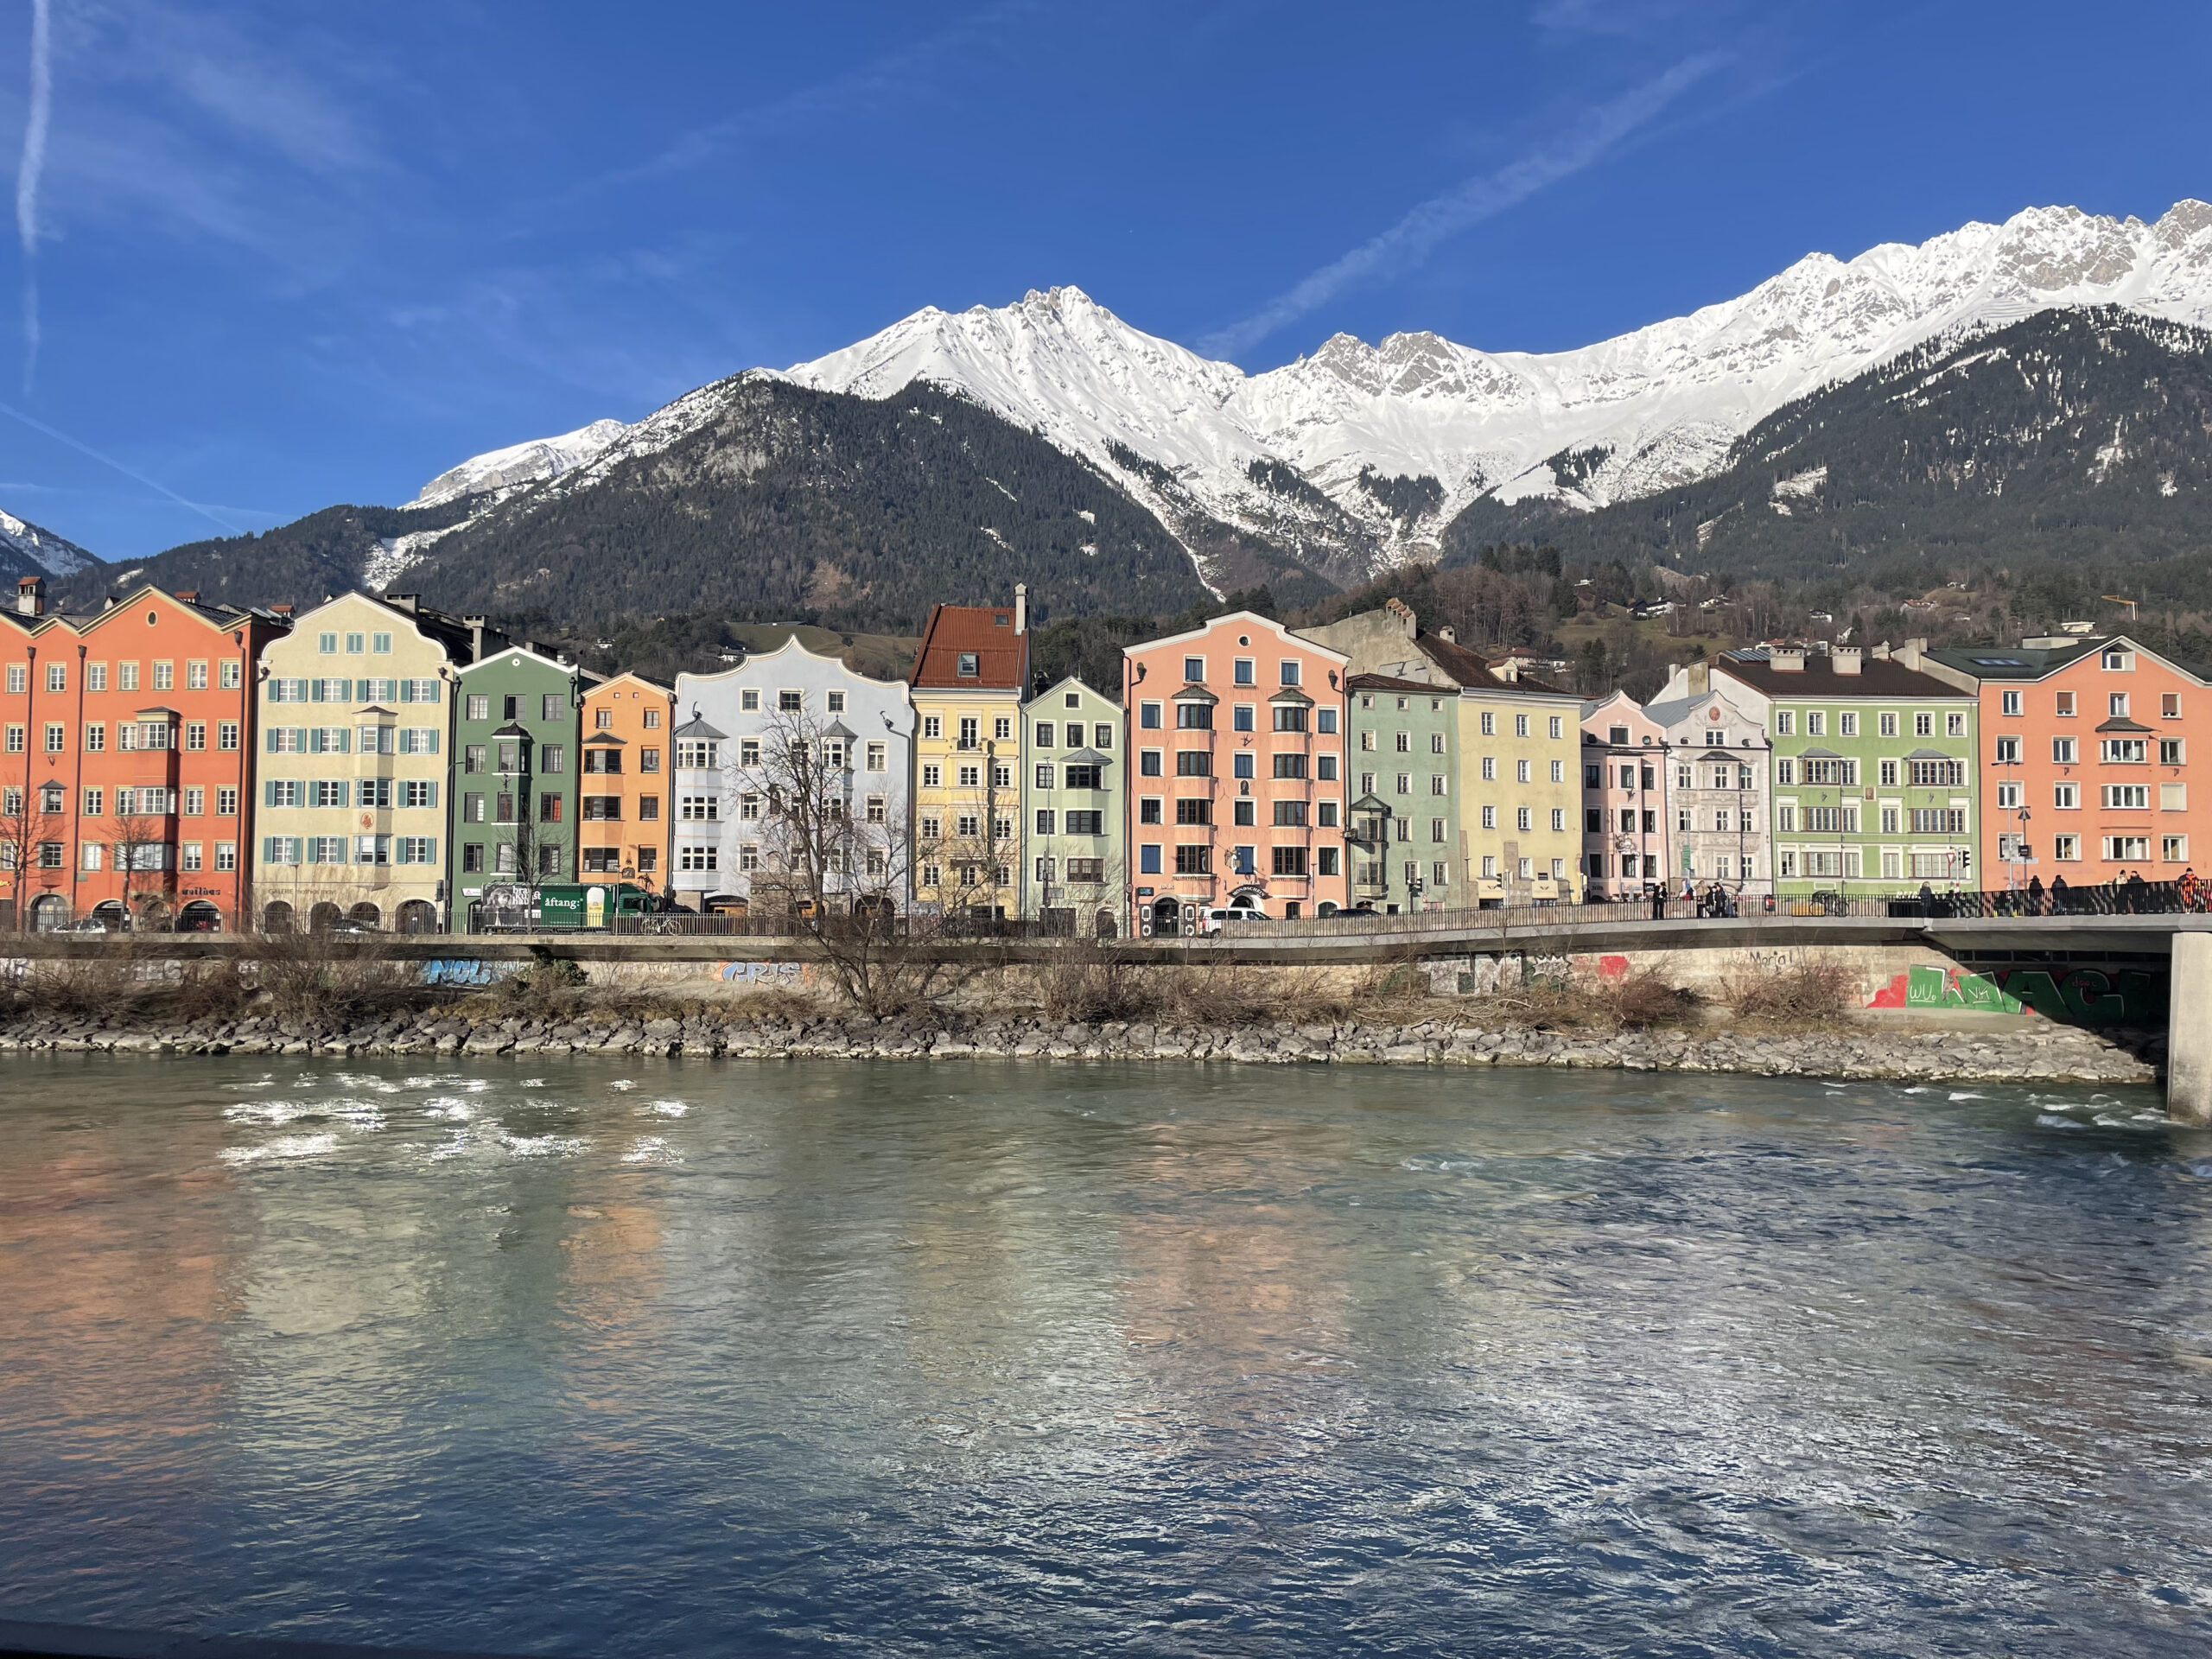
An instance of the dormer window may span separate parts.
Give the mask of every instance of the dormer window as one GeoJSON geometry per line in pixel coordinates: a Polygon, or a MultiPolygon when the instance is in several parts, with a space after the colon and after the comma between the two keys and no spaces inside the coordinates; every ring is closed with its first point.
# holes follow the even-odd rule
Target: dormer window
{"type": "Polygon", "coordinates": [[[2114,649],[2106,651],[2102,656],[2102,665],[2105,670],[2112,671],[2128,671],[2132,670],[2131,654],[2124,650],[2114,649]]]}
{"type": "Polygon", "coordinates": [[[995,613],[994,618],[995,626],[1010,626],[1010,616],[1004,613],[995,613]]]}
{"type": "Polygon", "coordinates": [[[976,652],[964,652],[958,653],[957,671],[959,677],[972,678],[979,677],[979,656],[976,652]]]}

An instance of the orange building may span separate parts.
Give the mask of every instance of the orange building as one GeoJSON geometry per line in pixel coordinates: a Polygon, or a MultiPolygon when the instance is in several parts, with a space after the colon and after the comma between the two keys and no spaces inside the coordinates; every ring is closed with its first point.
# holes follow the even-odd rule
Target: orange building
{"type": "Polygon", "coordinates": [[[2139,871],[2146,881],[2175,880],[2193,864],[2193,820],[2204,815],[2212,831],[2212,799],[2190,789],[2187,733],[2198,725],[2212,731],[2212,689],[2201,676],[2124,636],[2033,638],[2018,647],[1961,647],[1924,652],[1920,667],[1977,694],[1980,717],[1984,885],[2024,886],[2035,875],[2047,887],[2062,875],[2069,887],[2107,884],[2139,871]]]}
{"type": "Polygon", "coordinates": [[[197,603],[197,594],[143,588],[86,616],[47,614],[41,580],[25,577],[0,639],[0,879],[9,916],[45,929],[94,913],[141,925],[233,929],[248,896],[255,742],[255,667],[264,645],[285,629],[276,614],[197,603]]]}
{"type": "Polygon", "coordinates": [[[581,804],[578,839],[582,877],[626,878],[658,893],[667,878],[670,822],[670,753],[675,694],[671,689],[630,672],[588,686],[582,698],[582,774],[578,788],[581,804]]]}
{"type": "Polygon", "coordinates": [[[1131,913],[1154,933],[1183,931],[1200,908],[1247,901],[1274,918],[1327,915],[1350,905],[1344,859],[1346,655],[1303,639],[1255,613],[1240,612],[1215,619],[1198,629],[1125,649],[1123,689],[1135,773],[1126,780],[1131,913]]]}

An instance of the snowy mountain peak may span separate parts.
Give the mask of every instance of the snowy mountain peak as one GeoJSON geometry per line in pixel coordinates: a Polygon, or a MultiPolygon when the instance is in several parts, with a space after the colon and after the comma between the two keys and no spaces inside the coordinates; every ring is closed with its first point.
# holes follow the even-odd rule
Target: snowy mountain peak
{"type": "Polygon", "coordinates": [[[530,442],[474,456],[429,481],[409,505],[435,505],[467,496],[508,489],[554,478],[584,465],[626,435],[632,429],[620,421],[602,419],[559,436],[530,442]]]}
{"type": "Polygon", "coordinates": [[[0,510],[0,572],[10,575],[44,574],[57,577],[67,575],[99,562],[84,549],[50,531],[0,510]]]}

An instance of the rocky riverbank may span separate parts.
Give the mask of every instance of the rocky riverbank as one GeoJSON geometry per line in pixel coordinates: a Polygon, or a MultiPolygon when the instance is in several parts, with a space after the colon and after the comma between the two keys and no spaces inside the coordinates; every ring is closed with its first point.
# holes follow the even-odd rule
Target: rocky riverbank
{"type": "Polygon", "coordinates": [[[748,1019],[741,1009],[649,1019],[600,1014],[565,1020],[440,1010],[394,1014],[338,1031],[266,1016],[194,1021],[165,1027],[63,1014],[23,1018],[0,1028],[0,1052],[545,1057],[569,1053],[785,1058],[941,1059],[976,1058],[1188,1060],[1255,1065],[1565,1066],[1856,1078],[2144,1084],[2154,1081],[2164,1039],[2139,1033],[2099,1034],[2037,1020],[1968,1031],[1897,1031],[1836,1024],[1806,1033],[1731,1026],[1596,1033],[1484,1022],[1472,1006],[1409,1023],[1283,1023],[1192,1027],[1148,1024],[1064,1024],[1039,1016],[924,1014],[873,1022],[862,1016],[748,1019]]]}

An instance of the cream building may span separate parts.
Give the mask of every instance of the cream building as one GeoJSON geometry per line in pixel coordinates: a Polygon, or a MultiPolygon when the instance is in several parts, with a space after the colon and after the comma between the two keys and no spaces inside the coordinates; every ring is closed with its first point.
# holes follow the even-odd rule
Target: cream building
{"type": "Polygon", "coordinates": [[[1018,584],[1013,604],[995,607],[935,606],[918,650],[912,689],[915,714],[912,870],[915,904],[925,911],[991,920],[1016,916],[1022,897],[1023,710],[1030,694],[1026,588],[1018,584]]]}
{"type": "Polygon", "coordinates": [[[271,642],[262,658],[253,896],[266,931],[326,925],[340,917],[378,928],[433,931],[445,917],[443,830],[450,760],[451,672],[479,654],[486,640],[480,618],[461,620],[421,607],[412,596],[375,597],[353,592],[298,616],[290,634],[271,642]]]}

